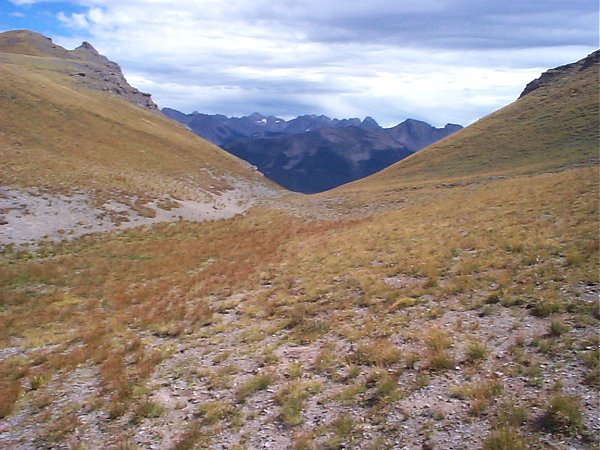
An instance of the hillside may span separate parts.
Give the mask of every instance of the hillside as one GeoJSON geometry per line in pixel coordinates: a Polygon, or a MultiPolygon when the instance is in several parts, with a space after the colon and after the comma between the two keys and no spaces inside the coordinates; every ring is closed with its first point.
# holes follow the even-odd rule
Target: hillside
{"type": "Polygon", "coordinates": [[[178,126],[156,112],[151,99],[127,84],[118,66],[99,54],[88,43],[71,52],[63,49],[42,36],[29,32],[7,32],[0,34],[0,105],[3,119],[0,123],[0,184],[3,196],[0,202],[4,222],[10,222],[1,229],[3,243],[25,241],[28,233],[14,220],[27,208],[20,204],[50,204],[52,195],[57,202],[67,203],[70,198],[74,204],[63,212],[71,218],[59,227],[44,232],[39,221],[47,223],[48,219],[34,218],[29,231],[38,237],[48,234],[56,236],[58,230],[77,232],[76,222],[83,220],[91,230],[121,224],[176,218],[180,216],[200,218],[205,210],[211,218],[218,209],[228,215],[242,208],[236,203],[249,201],[253,191],[269,191],[275,188],[245,163],[178,126]]]}
{"type": "MultiPolygon", "coordinates": [[[[6,246],[0,255],[0,448],[210,449],[498,449],[597,448],[600,443],[600,354],[598,332],[600,316],[598,164],[589,157],[597,151],[597,104],[588,100],[598,93],[598,80],[584,71],[568,72],[496,113],[368,179],[318,195],[280,195],[233,218],[208,222],[185,220],[40,244],[26,252],[6,246]],[[501,148],[509,159],[497,158],[485,149],[501,148]],[[555,116],[577,127],[566,129],[555,116]],[[512,137],[528,137],[528,147],[512,137]]],[[[62,127],[61,139],[84,141],[56,114],[53,124],[62,127]]],[[[120,101],[121,108],[149,121],[155,114],[120,101]]],[[[204,163],[234,170],[233,157],[222,160],[216,157],[204,163]]],[[[172,134],[165,132],[179,160],[187,157],[172,134]]],[[[142,179],[153,188],[153,159],[142,179]]],[[[87,185],[86,180],[70,177],[67,186],[87,185]]],[[[237,177],[246,181],[250,175],[240,168],[237,177]]],[[[114,122],[128,131],[128,122],[114,122]]],[[[30,161],[33,173],[42,169],[30,161]]]]}
{"type": "Polygon", "coordinates": [[[447,182],[484,177],[540,173],[545,171],[558,170],[579,165],[594,164],[598,162],[599,129],[598,124],[599,111],[598,92],[598,50],[579,62],[558,70],[561,74],[549,85],[543,84],[517,101],[482,119],[448,139],[439,142],[367,180],[353,184],[346,189],[379,188],[384,189],[417,183],[447,182]]]}

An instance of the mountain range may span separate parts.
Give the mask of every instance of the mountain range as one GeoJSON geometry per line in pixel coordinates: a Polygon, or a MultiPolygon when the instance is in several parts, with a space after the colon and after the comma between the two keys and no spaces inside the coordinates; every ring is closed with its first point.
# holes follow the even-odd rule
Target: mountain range
{"type": "Polygon", "coordinates": [[[171,108],[163,108],[162,113],[187,126],[194,132],[240,158],[256,166],[261,173],[287,189],[305,193],[317,193],[368,176],[461,129],[461,125],[449,124],[442,128],[436,128],[422,121],[409,119],[391,128],[383,128],[372,118],[332,119],[323,115],[303,115],[288,121],[280,118],[254,113],[248,116],[234,117],[197,113],[185,114],[171,108]]]}

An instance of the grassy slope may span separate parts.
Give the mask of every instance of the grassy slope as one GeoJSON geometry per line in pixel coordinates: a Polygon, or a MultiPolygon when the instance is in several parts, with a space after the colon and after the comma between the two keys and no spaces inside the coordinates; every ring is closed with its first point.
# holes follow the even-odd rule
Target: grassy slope
{"type": "Polygon", "coordinates": [[[72,418],[92,414],[105,432],[91,447],[132,439],[141,424],[171,433],[179,442],[226,442],[234,436],[244,435],[242,448],[258,448],[262,439],[251,430],[273,428],[286,447],[308,441],[333,449],[336,438],[367,446],[369,439],[378,439],[380,448],[388,448],[399,438],[417,445],[449,438],[445,430],[468,426],[470,437],[464,448],[478,448],[490,429],[502,429],[507,423],[492,418],[512,407],[528,411],[523,420],[510,426],[536,449],[568,440],[573,448],[583,448],[593,437],[593,406],[582,401],[592,397],[599,373],[594,349],[599,313],[585,286],[597,284],[598,176],[589,168],[529,178],[526,184],[519,178],[453,188],[419,204],[358,221],[307,222],[264,210],[222,223],[160,225],[149,231],[135,230],[119,235],[91,237],[44,249],[32,259],[27,255],[8,255],[0,270],[0,341],[4,347],[19,348],[0,363],[3,415],[14,408],[34,423],[44,424],[35,430],[36,441],[51,446],[69,441],[75,429],[90,430],[72,418]],[[583,420],[543,429],[536,428],[560,386],[579,399],[572,401],[583,420]],[[71,400],[63,381],[89,374],[96,388],[87,390],[83,400],[71,400]],[[462,401],[452,397],[453,390],[488,383],[495,386],[492,394],[464,394],[462,401]],[[158,388],[183,397],[183,406],[156,406],[158,388]],[[452,405],[454,415],[431,422],[426,411],[413,408],[424,400],[443,418],[443,405],[452,405]],[[319,411],[324,423],[315,430],[304,414],[319,411]],[[268,393],[254,377],[257,373],[267,377],[268,393]],[[396,427],[400,419],[421,436],[396,427]],[[340,417],[351,424],[337,432],[340,417]],[[472,357],[468,345],[483,348],[472,357]],[[554,325],[560,330],[556,338],[548,333],[554,325]],[[182,419],[188,413],[197,417],[191,423],[182,419]]]}
{"type": "Polygon", "coordinates": [[[378,188],[391,188],[405,185],[460,180],[501,175],[511,175],[543,172],[598,160],[598,145],[600,141],[598,92],[599,88],[598,65],[584,71],[575,73],[550,86],[542,87],[455,134],[382,171],[376,175],[340,188],[341,191],[347,191],[378,188]]]}
{"type": "Polygon", "coordinates": [[[0,107],[3,117],[0,127],[0,184],[27,187],[39,187],[63,191],[87,189],[99,191],[113,190],[160,195],[168,193],[193,197],[198,189],[217,190],[227,186],[222,175],[229,175],[242,180],[260,180],[244,163],[165,118],[137,107],[115,96],[88,89],[68,73],[75,70],[73,61],[57,58],[0,53],[0,107]]]}

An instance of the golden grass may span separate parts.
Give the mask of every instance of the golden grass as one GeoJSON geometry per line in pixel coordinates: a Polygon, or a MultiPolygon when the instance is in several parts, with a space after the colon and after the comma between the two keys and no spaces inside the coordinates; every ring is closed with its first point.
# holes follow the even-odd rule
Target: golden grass
{"type": "Polygon", "coordinates": [[[100,202],[108,195],[137,195],[143,198],[156,198],[168,194],[181,198],[199,198],[200,191],[219,192],[231,187],[224,177],[231,176],[238,179],[266,183],[242,162],[161,115],[144,110],[116,96],[86,88],[75,82],[68,74],[73,71],[75,62],[67,59],[0,53],[0,108],[3,112],[3,119],[0,125],[0,184],[53,191],[68,192],[84,190],[93,193],[100,202]]]}
{"type": "Polygon", "coordinates": [[[483,444],[483,450],[527,450],[529,447],[520,435],[518,431],[510,427],[502,427],[496,430],[492,430],[486,438],[483,444]]]}
{"type": "Polygon", "coordinates": [[[13,382],[9,383],[5,382],[0,383],[0,418],[6,417],[11,413],[20,393],[21,389],[19,383],[13,382]]]}
{"type": "MultiPolygon", "coordinates": [[[[98,363],[105,394],[111,398],[111,416],[117,416],[125,412],[123,402],[130,398],[135,387],[144,381],[165,355],[149,350],[136,334],[142,329],[160,336],[176,336],[184,332],[193,332],[211,323],[214,315],[208,297],[224,298],[233,291],[260,284],[261,267],[278,264],[285,256],[281,245],[299,235],[312,235],[341,225],[329,223],[303,225],[281,216],[271,216],[272,220],[258,220],[270,216],[258,212],[248,218],[238,218],[225,222],[201,224],[185,223],[155,227],[150,234],[142,230],[135,230],[109,238],[90,237],[55,247],[51,257],[33,260],[26,254],[18,254],[0,269],[2,313],[0,319],[3,341],[15,335],[25,337],[26,346],[32,347],[54,343],[62,344],[48,354],[43,364],[50,372],[72,369],[83,363],[98,363]],[[133,367],[125,361],[137,361],[133,367]]],[[[9,375],[26,370],[27,364],[16,367],[13,358],[0,363],[0,370],[9,375]]],[[[5,395],[7,405],[14,402],[14,396],[5,395]]]]}
{"type": "Polygon", "coordinates": [[[391,342],[387,339],[384,338],[365,343],[360,345],[352,356],[352,360],[357,364],[366,365],[372,365],[386,367],[399,363],[401,356],[400,350],[391,342]]]}
{"type": "Polygon", "coordinates": [[[551,86],[541,88],[452,135],[368,178],[338,188],[335,192],[355,192],[377,190],[386,190],[438,183],[462,182],[485,177],[538,173],[598,162],[600,107],[598,101],[599,80],[596,66],[583,71],[570,74],[551,86]]]}
{"type": "MultiPolygon", "coordinates": [[[[36,254],[5,252],[0,265],[0,343],[7,348],[13,338],[22,338],[22,350],[35,352],[29,357],[6,357],[0,364],[0,378],[18,383],[41,373],[50,381],[82,366],[98,368],[104,409],[113,418],[129,413],[143,417],[143,408],[134,395],[170,352],[153,351],[145,338],[151,334],[168,342],[172,337],[202,336],[220,343],[232,326],[221,323],[220,316],[235,307],[238,315],[236,343],[259,365],[276,368],[280,362],[275,352],[278,345],[303,342],[321,347],[315,358],[291,369],[288,385],[275,391],[282,423],[298,428],[303,420],[303,410],[317,389],[313,376],[337,384],[356,378],[355,387],[336,396],[343,405],[370,401],[376,416],[402,397],[404,391],[398,388],[398,376],[405,367],[419,370],[415,385],[422,388],[439,376],[437,370],[451,367],[458,353],[450,345],[460,345],[452,327],[439,327],[415,336],[405,332],[412,319],[436,320],[450,303],[468,310],[486,307],[513,308],[521,314],[535,313],[537,306],[551,301],[586,327],[597,325],[597,314],[592,305],[577,300],[582,285],[598,282],[598,169],[583,168],[555,173],[498,180],[432,192],[427,200],[419,194],[404,208],[363,219],[334,222],[305,221],[265,209],[255,209],[246,216],[213,223],[179,223],[79,239],[43,248],[36,254]],[[350,346],[349,359],[340,356],[340,345],[350,346]],[[400,351],[395,342],[410,342],[409,352],[400,351]],[[262,339],[278,339],[265,346],[262,339]],[[35,348],[56,344],[42,352],[35,348]]],[[[203,379],[211,388],[231,390],[233,398],[206,405],[199,413],[204,424],[220,426],[241,420],[234,405],[236,389],[246,380],[249,386],[239,387],[239,400],[246,399],[266,385],[266,380],[247,380],[229,361],[226,353],[203,379]]],[[[513,357],[532,387],[541,385],[541,368],[529,352],[513,357]]],[[[474,374],[487,364],[484,348],[465,349],[474,374]]],[[[483,394],[472,400],[471,412],[476,417],[496,406],[492,399],[483,394]]],[[[21,402],[13,394],[5,409],[7,413],[21,402]]]]}
{"type": "Polygon", "coordinates": [[[13,31],[0,33],[0,52],[6,52],[24,55],[38,56],[42,57],[51,54],[57,57],[65,57],[69,55],[63,48],[55,45],[48,39],[39,34],[33,33],[27,30],[15,30],[13,31]]]}
{"type": "Polygon", "coordinates": [[[307,398],[320,391],[320,385],[315,382],[308,382],[292,381],[286,385],[275,394],[274,398],[276,402],[280,407],[280,419],[282,423],[289,427],[294,427],[300,425],[303,420],[302,412],[304,407],[304,402],[307,398]]]}

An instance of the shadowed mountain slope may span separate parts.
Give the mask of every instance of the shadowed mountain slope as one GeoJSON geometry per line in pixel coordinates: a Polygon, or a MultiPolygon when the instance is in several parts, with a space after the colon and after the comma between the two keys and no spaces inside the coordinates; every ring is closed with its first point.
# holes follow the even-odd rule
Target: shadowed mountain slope
{"type": "Polygon", "coordinates": [[[367,176],[396,162],[424,147],[461,129],[460,125],[447,124],[444,128],[436,128],[422,121],[408,119],[392,128],[383,129],[371,118],[331,119],[323,115],[303,115],[288,121],[272,116],[264,116],[258,113],[247,116],[230,118],[223,115],[212,115],[197,113],[187,114],[168,108],[162,108],[163,114],[185,125],[197,134],[215,143],[231,153],[254,165],[269,178],[290,190],[305,193],[321,192],[367,176]]]}
{"type": "Polygon", "coordinates": [[[388,166],[413,153],[381,130],[369,130],[353,126],[337,128],[321,128],[315,131],[271,137],[253,138],[245,138],[229,141],[226,148],[231,153],[255,165],[265,176],[290,190],[305,193],[312,193],[324,191],[371,174],[388,166]]]}
{"type": "Polygon", "coordinates": [[[437,128],[433,127],[427,123],[422,121],[412,119],[408,119],[394,127],[386,129],[386,134],[403,145],[408,149],[414,152],[423,148],[460,130],[464,127],[454,124],[447,124],[442,128],[437,128]]]}

